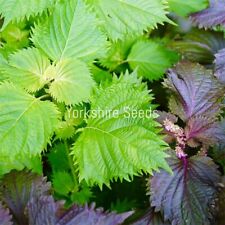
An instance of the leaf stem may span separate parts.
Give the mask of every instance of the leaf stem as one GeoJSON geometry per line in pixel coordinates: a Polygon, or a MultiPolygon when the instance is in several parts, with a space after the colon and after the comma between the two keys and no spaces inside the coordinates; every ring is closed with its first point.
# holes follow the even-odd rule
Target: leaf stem
{"type": "Polygon", "coordinates": [[[41,96],[37,99],[41,100],[45,98],[49,98],[51,96],[48,94],[46,94],[41,96]]]}

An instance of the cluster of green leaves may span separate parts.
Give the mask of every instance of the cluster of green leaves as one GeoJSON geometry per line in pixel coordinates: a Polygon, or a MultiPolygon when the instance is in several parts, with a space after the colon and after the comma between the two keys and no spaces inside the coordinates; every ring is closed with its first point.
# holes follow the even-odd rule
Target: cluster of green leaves
{"type": "MultiPolygon", "coordinates": [[[[134,215],[125,224],[141,225],[162,224],[184,225],[186,224],[201,225],[213,222],[215,213],[212,209],[218,196],[218,186],[222,179],[216,163],[221,166],[221,173],[225,172],[224,161],[218,158],[224,148],[225,133],[223,116],[225,71],[224,0],[190,0],[184,1],[172,0],[31,0],[25,3],[21,0],[0,0],[0,177],[14,169],[19,170],[27,168],[38,174],[45,173],[52,182],[55,199],[65,199],[67,208],[75,203],[84,204],[98,199],[104,191],[114,183],[132,182],[135,176],[150,176],[148,184],[150,199],[147,203],[148,209],[142,216],[134,215]],[[169,113],[164,112],[152,113],[159,104],[162,110],[168,111],[164,106],[168,96],[162,88],[161,82],[167,70],[182,59],[191,61],[179,62],[176,67],[168,72],[163,84],[169,93],[169,113]],[[201,27],[211,28],[215,31],[203,31],[201,27]],[[165,151],[171,148],[176,151],[165,151]],[[197,24],[199,28],[191,28],[197,24]],[[141,112],[141,116],[134,113],[141,112]]],[[[108,215],[88,207],[75,207],[68,211],[61,220],[54,215],[60,210],[52,197],[43,192],[34,198],[31,193],[17,214],[6,198],[0,196],[1,201],[11,210],[12,218],[0,203],[0,216],[4,224],[11,224],[10,219],[33,225],[78,223],[79,217],[85,221],[89,215],[89,224],[96,220],[100,224],[109,224],[116,225],[122,223],[131,213],[120,215],[112,214],[108,215]],[[38,216],[34,219],[36,212],[38,216]]],[[[19,189],[38,190],[45,189],[46,184],[40,183],[41,178],[27,172],[20,172],[18,176],[19,189]],[[33,180],[39,180],[33,184],[33,180]]],[[[128,199],[124,195],[124,199],[117,199],[110,206],[118,211],[126,211],[137,205],[138,200],[128,199]]],[[[18,186],[10,180],[13,173],[3,177],[4,194],[11,193],[11,185],[18,186]]]]}
{"type": "MultiPolygon", "coordinates": [[[[9,14],[8,7],[2,7],[2,15],[4,19],[3,31],[13,24],[37,16],[41,13],[40,19],[34,19],[34,23],[30,25],[31,42],[25,48],[12,53],[10,51],[5,59],[2,55],[1,72],[4,76],[0,87],[1,129],[0,138],[2,142],[0,152],[7,162],[13,162],[16,158],[31,157],[38,155],[52,143],[58,139],[64,141],[69,138],[69,151],[73,156],[71,170],[78,172],[79,181],[85,180],[89,184],[108,185],[112,179],[127,179],[143,171],[149,172],[160,167],[168,169],[163,151],[167,147],[158,134],[158,124],[151,119],[147,120],[138,118],[130,119],[125,118],[125,107],[129,107],[129,110],[146,110],[151,107],[150,103],[152,98],[148,93],[146,85],[142,84],[136,73],[143,73],[148,67],[144,61],[149,61],[147,52],[153,50],[157,58],[165,61],[164,70],[157,71],[157,64],[152,64],[153,78],[160,75],[170,64],[165,51],[157,44],[145,40],[135,41],[128,58],[134,70],[140,64],[141,69],[131,74],[121,75],[118,79],[115,75],[110,84],[97,87],[94,76],[91,72],[96,60],[104,61],[107,57],[107,49],[114,50],[113,46],[125,41],[123,37],[128,35],[133,36],[135,40],[140,39],[140,35],[149,27],[154,28],[156,24],[169,21],[166,16],[165,5],[157,1],[153,1],[146,5],[146,1],[134,2],[121,2],[113,1],[109,4],[104,1],[94,2],[77,0],[72,0],[68,2],[61,1],[42,2],[33,1],[25,7],[16,1],[12,1],[11,6],[18,4],[22,9],[18,15],[9,14]],[[67,115],[69,110],[75,110],[78,105],[84,104],[83,109],[90,108],[90,112],[98,110],[119,110],[119,119],[112,115],[103,115],[96,117],[90,113],[82,126],[67,115]],[[111,19],[106,19],[104,23],[100,23],[110,9],[115,7],[122,7],[128,14],[123,13],[122,26],[120,15],[112,12],[111,19]],[[129,23],[131,13],[138,13],[145,12],[142,18],[135,17],[133,24],[129,23]],[[138,50],[143,48],[147,51],[136,60],[138,50]],[[156,9],[157,17],[151,13],[152,8],[156,9]],[[143,25],[138,27],[141,18],[143,25]],[[104,14],[99,14],[103,9],[104,14]]],[[[70,183],[69,177],[66,182],[70,183]]],[[[60,176],[55,174],[54,178],[60,176]]],[[[66,171],[59,171],[63,174],[66,171]]]]}

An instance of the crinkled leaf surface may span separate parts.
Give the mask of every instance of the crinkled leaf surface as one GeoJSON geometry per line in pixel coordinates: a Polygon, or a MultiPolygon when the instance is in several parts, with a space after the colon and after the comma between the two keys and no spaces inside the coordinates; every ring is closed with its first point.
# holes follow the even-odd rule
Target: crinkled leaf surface
{"type": "Polygon", "coordinates": [[[0,202],[0,225],[13,225],[13,223],[11,221],[11,215],[9,214],[9,210],[4,208],[0,202]]]}
{"type": "Polygon", "coordinates": [[[35,225],[41,225],[45,224],[54,225],[70,225],[74,224],[79,225],[117,225],[122,224],[123,221],[132,214],[132,212],[128,212],[120,214],[105,212],[100,208],[95,209],[93,204],[91,207],[86,206],[82,207],[82,206],[75,205],[68,210],[62,215],[58,218],[55,216],[57,212],[57,205],[51,196],[42,196],[34,202],[33,200],[28,204],[29,220],[30,224],[35,225]]]}
{"type": "Polygon", "coordinates": [[[30,172],[22,171],[19,172],[13,171],[12,172],[4,176],[0,184],[0,200],[7,206],[14,217],[18,224],[27,224],[27,218],[25,214],[25,208],[30,200],[33,198],[38,198],[43,195],[45,195],[49,192],[50,186],[46,181],[46,179],[30,172]]]}
{"type": "Polygon", "coordinates": [[[42,54],[38,49],[32,48],[28,48],[30,49],[24,49],[19,51],[12,55],[10,55],[9,62],[8,66],[4,66],[3,71],[4,69],[4,72],[10,79],[12,81],[16,84],[24,88],[29,91],[33,92],[43,87],[46,82],[44,78],[44,74],[50,63],[47,57],[42,54]]]}
{"type": "Polygon", "coordinates": [[[130,53],[127,59],[128,62],[132,69],[136,69],[136,67],[138,71],[138,75],[142,76],[151,80],[157,80],[161,78],[165,72],[167,68],[171,67],[171,65],[177,61],[178,57],[175,52],[170,51],[164,47],[152,41],[142,40],[143,41],[138,41],[133,45],[130,53]]]}
{"type": "Polygon", "coordinates": [[[66,195],[73,190],[74,186],[75,185],[71,176],[70,173],[69,173],[65,171],[60,171],[58,172],[54,172],[53,175],[52,182],[54,190],[58,193],[62,195],[68,196],[66,195]]]}
{"type": "Polygon", "coordinates": [[[149,94],[145,85],[141,84],[134,74],[130,75],[127,74],[118,79],[115,76],[113,82],[105,88],[101,87],[96,92],[91,101],[91,108],[90,115],[87,121],[87,126],[81,130],[82,132],[75,144],[72,151],[74,155],[75,162],[78,167],[80,180],[84,179],[90,184],[97,184],[101,187],[104,184],[108,185],[112,179],[125,179],[130,180],[131,176],[139,174],[142,171],[151,172],[159,167],[169,169],[164,159],[166,155],[163,150],[167,147],[158,133],[158,124],[153,119],[149,117],[146,111],[150,107],[149,103],[152,98],[149,94]],[[134,113],[142,111],[142,115],[134,113]],[[132,115],[133,110],[134,114],[132,115]]]}
{"type": "MultiPolygon", "coordinates": [[[[146,212],[137,219],[136,219],[132,222],[128,222],[129,225],[172,225],[168,222],[164,222],[163,218],[160,212],[154,212],[154,209],[152,208],[150,208],[146,210],[146,212]]],[[[136,216],[135,213],[134,216],[136,216]]]]}
{"type": "MultiPolygon", "coordinates": [[[[53,198],[50,194],[50,184],[46,182],[46,178],[24,170],[25,171],[12,171],[3,177],[0,184],[0,201],[9,209],[13,216],[13,221],[19,225],[29,224],[34,225],[67,225],[71,224],[82,225],[119,225],[134,212],[128,212],[119,214],[107,212],[105,212],[100,208],[95,208],[94,203],[90,207],[86,205],[82,206],[75,205],[68,209],[64,207],[62,202],[55,202],[53,198]]],[[[9,216],[7,211],[3,209],[0,203],[0,225],[11,225],[10,221],[11,217],[9,216]]]]}
{"type": "Polygon", "coordinates": [[[200,27],[209,28],[219,25],[225,26],[225,1],[223,0],[210,0],[210,4],[209,8],[206,9],[192,15],[191,17],[192,21],[200,27]]]}
{"type": "Polygon", "coordinates": [[[46,79],[53,80],[50,85],[49,92],[57,101],[62,102],[66,104],[77,104],[83,101],[88,101],[93,87],[94,86],[94,82],[87,66],[85,63],[78,60],[72,59],[68,59],[58,62],[55,67],[50,70],[45,76],[46,79]]]}
{"type": "Polygon", "coordinates": [[[215,62],[216,69],[215,74],[218,79],[222,82],[225,83],[225,48],[221,50],[214,56],[216,57],[215,62]]]}
{"type": "Polygon", "coordinates": [[[54,0],[32,0],[26,1],[26,5],[23,0],[10,0],[4,1],[6,0],[0,0],[0,13],[3,18],[4,16],[4,23],[2,29],[4,29],[11,21],[16,22],[14,21],[19,21],[25,18],[29,18],[30,16],[39,14],[46,10],[48,8],[52,7],[53,3],[54,5],[54,0]]]}
{"type": "Polygon", "coordinates": [[[208,6],[208,0],[197,0],[199,1],[193,0],[188,0],[184,1],[176,0],[168,0],[168,2],[170,10],[176,13],[181,16],[186,16],[191,13],[197,12],[204,9],[208,6]]]}
{"type": "Polygon", "coordinates": [[[169,71],[167,80],[165,80],[164,85],[169,88],[172,92],[172,96],[170,100],[170,108],[172,112],[180,117],[184,121],[188,120],[190,117],[198,115],[207,115],[212,117],[218,113],[221,107],[219,103],[224,94],[224,88],[222,84],[213,76],[212,71],[206,69],[200,65],[187,62],[183,62],[178,64],[175,68],[169,71]]]}
{"type": "Polygon", "coordinates": [[[90,207],[87,206],[81,207],[75,205],[67,212],[59,220],[56,225],[68,225],[72,224],[81,225],[118,225],[123,223],[125,219],[129,217],[132,213],[133,212],[128,212],[120,214],[103,212],[103,210],[99,208],[98,209],[94,209],[94,204],[90,207]]]}
{"type": "Polygon", "coordinates": [[[57,109],[54,104],[47,101],[43,101],[30,95],[23,90],[14,86],[13,84],[9,83],[4,83],[0,85],[0,141],[1,143],[0,148],[0,152],[2,156],[6,155],[13,159],[17,155],[35,155],[40,153],[45,148],[53,133],[58,123],[58,113],[57,109]]]}
{"type": "Polygon", "coordinates": [[[164,22],[171,22],[166,16],[167,12],[166,11],[166,2],[164,1],[153,0],[149,1],[143,0],[122,0],[124,1],[118,0],[109,1],[103,0],[85,0],[90,3],[95,10],[102,23],[103,28],[110,38],[114,40],[118,39],[122,39],[126,35],[138,35],[142,34],[144,30],[147,30],[147,28],[155,28],[159,22],[161,24],[164,22]]]}
{"type": "Polygon", "coordinates": [[[188,225],[192,224],[205,225],[209,225],[210,223],[208,219],[210,216],[210,207],[215,197],[217,184],[220,180],[220,175],[216,165],[210,158],[203,156],[194,156],[188,159],[186,158],[179,159],[173,155],[167,160],[174,174],[170,175],[164,171],[157,173],[151,178],[150,184],[151,198],[150,196],[151,205],[156,208],[154,210],[163,212],[165,220],[169,219],[173,225],[188,225]]]}
{"type": "Polygon", "coordinates": [[[222,32],[218,32],[201,30],[194,30],[189,33],[188,33],[181,38],[177,38],[173,41],[170,43],[170,47],[175,50],[182,54],[183,57],[188,60],[194,62],[198,62],[204,64],[211,64],[215,58],[214,54],[215,54],[220,50],[224,48],[225,48],[225,42],[224,35],[222,32]]]}
{"type": "Polygon", "coordinates": [[[63,3],[59,2],[56,6],[54,11],[52,15],[45,24],[40,24],[36,26],[33,32],[32,40],[36,46],[40,48],[53,60],[60,60],[73,57],[85,60],[86,61],[91,60],[101,55],[106,43],[106,39],[98,29],[97,26],[97,22],[95,16],[88,11],[85,5],[82,0],[71,0],[70,2],[66,1],[63,3]]]}
{"type": "Polygon", "coordinates": [[[192,118],[188,121],[188,122],[185,129],[185,134],[189,145],[193,147],[197,146],[200,142],[205,145],[207,145],[220,144],[225,143],[225,122],[223,121],[218,122],[220,121],[215,122],[215,120],[204,116],[196,116],[192,118]]]}
{"type": "Polygon", "coordinates": [[[36,198],[31,199],[28,204],[27,208],[29,217],[29,224],[36,225],[55,225],[56,223],[56,217],[57,205],[54,201],[53,197],[51,196],[40,196],[38,199],[36,198]]]}

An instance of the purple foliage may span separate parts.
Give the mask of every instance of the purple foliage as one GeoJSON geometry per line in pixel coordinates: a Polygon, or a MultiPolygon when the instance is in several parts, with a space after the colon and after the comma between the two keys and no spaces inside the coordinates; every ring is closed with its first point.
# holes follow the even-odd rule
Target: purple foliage
{"type": "MultiPolygon", "coordinates": [[[[185,150],[186,144],[193,148],[201,145],[207,149],[210,145],[217,143],[221,144],[225,143],[225,121],[219,121],[219,116],[222,111],[223,106],[223,100],[225,92],[225,87],[214,75],[212,71],[206,69],[201,65],[188,62],[181,62],[173,69],[169,70],[168,77],[164,82],[164,86],[168,88],[171,92],[171,97],[169,101],[169,105],[171,112],[180,117],[185,122],[183,142],[183,151],[185,150]]],[[[170,116],[168,123],[173,123],[174,119],[170,116]]],[[[167,134],[174,138],[174,133],[167,133],[167,134]]],[[[173,125],[174,129],[179,130],[179,125],[176,129],[177,125],[173,125]]],[[[175,136],[179,143],[180,138],[176,135],[175,136]]],[[[165,116],[159,119],[165,121],[165,116]]],[[[162,121],[158,121],[162,124],[162,121]]],[[[169,140],[168,136],[166,140],[169,140]]]]}
{"type": "MultiPolygon", "coordinates": [[[[12,171],[12,172],[4,176],[0,185],[0,199],[5,204],[12,214],[14,222],[19,225],[26,225],[30,224],[35,225],[41,225],[45,224],[52,225],[70,225],[74,224],[79,225],[118,225],[124,222],[133,212],[127,212],[119,214],[111,212],[105,212],[100,208],[95,209],[94,204],[91,205],[91,207],[74,205],[68,210],[66,210],[61,202],[55,202],[53,198],[50,194],[50,184],[46,182],[46,178],[26,171],[19,171],[21,172],[12,171]]],[[[11,217],[8,215],[8,211],[4,209],[0,206],[0,221],[4,221],[1,225],[11,225],[10,221],[11,217]]]]}
{"type": "Polygon", "coordinates": [[[62,217],[57,223],[57,225],[70,225],[74,224],[79,225],[116,225],[120,224],[132,214],[134,213],[132,212],[128,212],[120,214],[104,212],[103,209],[99,208],[100,209],[95,209],[95,205],[93,203],[89,208],[87,205],[83,207],[75,205],[65,213],[62,217]]]}
{"type": "Polygon", "coordinates": [[[220,50],[224,48],[225,48],[225,42],[224,35],[222,32],[218,32],[202,30],[195,29],[188,33],[182,37],[182,39],[178,36],[170,45],[170,47],[181,53],[184,58],[193,62],[198,62],[204,64],[210,64],[214,61],[215,57],[214,55],[220,50]]]}
{"type": "Polygon", "coordinates": [[[196,13],[192,14],[191,18],[194,24],[197,24],[200,28],[204,27],[205,28],[210,28],[219,25],[225,26],[225,1],[223,0],[211,0],[209,8],[206,9],[196,13]]]}
{"type": "Polygon", "coordinates": [[[225,48],[221,50],[216,54],[215,55],[216,59],[215,60],[215,67],[216,65],[215,71],[216,69],[215,74],[215,76],[223,83],[225,83],[225,48]]]}
{"type": "Polygon", "coordinates": [[[220,118],[223,107],[223,102],[225,91],[225,87],[220,80],[222,71],[222,54],[217,56],[217,65],[221,65],[217,69],[216,77],[211,70],[207,70],[201,65],[188,62],[182,62],[168,72],[168,77],[164,82],[164,86],[170,90],[171,95],[169,106],[172,113],[178,116],[184,123],[184,129],[175,123],[179,122],[170,114],[162,113],[157,120],[164,126],[164,130],[171,131],[166,133],[172,137],[175,137],[175,150],[168,159],[168,163],[173,172],[173,176],[163,170],[157,173],[150,179],[150,198],[151,206],[155,208],[156,212],[160,211],[164,215],[164,219],[170,221],[172,225],[176,225],[185,224],[183,225],[195,224],[210,225],[215,206],[215,202],[218,192],[218,184],[220,181],[220,174],[216,165],[211,158],[201,155],[193,156],[189,158],[187,154],[188,150],[187,146],[195,148],[199,146],[200,153],[206,155],[208,147],[217,144],[221,146],[225,146],[225,120],[220,118]]]}
{"type": "Polygon", "coordinates": [[[212,119],[202,116],[198,116],[194,117],[189,120],[185,129],[185,132],[186,136],[189,146],[194,147],[198,146],[199,142],[204,145],[207,146],[217,144],[223,144],[225,141],[225,121],[221,121],[216,122],[212,119]]]}
{"type": "Polygon", "coordinates": [[[56,213],[57,207],[55,202],[52,196],[40,196],[38,199],[34,198],[28,203],[27,207],[29,219],[29,224],[36,225],[44,225],[42,224],[55,225],[56,223],[56,213]]]}
{"type": "Polygon", "coordinates": [[[161,213],[157,212],[155,212],[153,208],[149,208],[146,212],[133,222],[129,223],[129,225],[170,225],[170,224],[167,220],[167,222],[164,221],[162,216],[161,213]]]}
{"type": "Polygon", "coordinates": [[[12,225],[13,223],[11,221],[11,215],[9,214],[9,210],[4,208],[0,202],[0,225],[12,225]]]}
{"type": "Polygon", "coordinates": [[[220,175],[215,164],[210,158],[202,156],[196,156],[189,158],[185,158],[179,159],[173,155],[167,160],[173,172],[173,176],[164,171],[155,174],[150,181],[150,190],[151,194],[150,199],[152,207],[155,207],[155,211],[160,211],[164,213],[164,219],[171,221],[172,225],[178,225],[183,224],[187,225],[192,224],[199,224],[209,225],[210,212],[209,205],[212,204],[216,193],[216,186],[220,179],[220,175]]]}
{"type": "Polygon", "coordinates": [[[50,188],[50,184],[46,182],[46,178],[44,178],[36,174],[25,171],[16,172],[18,171],[13,171],[10,173],[5,175],[1,181],[0,188],[0,199],[10,210],[18,224],[24,225],[27,224],[27,218],[25,214],[25,209],[29,201],[33,198],[39,198],[40,196],[48,194],[50,188]]]}
{"type": "Polygon", "coordinates": [[[170,70],[168,74],[168,78],[164,81],[164,85],[172,91],[172,97],[170,101],[170,110],[175,114],[179,116],[182,120],[186,121],[192,117],[199,115],[203,115],[212,117],[218,114],[221,106],[218,102],[223,96],[225,91],[223,86],[218,80],[213,77],[212,71],[206,69],[201,65],[188,62],[183,62],[178,64],[175,68],[170,70]]]}

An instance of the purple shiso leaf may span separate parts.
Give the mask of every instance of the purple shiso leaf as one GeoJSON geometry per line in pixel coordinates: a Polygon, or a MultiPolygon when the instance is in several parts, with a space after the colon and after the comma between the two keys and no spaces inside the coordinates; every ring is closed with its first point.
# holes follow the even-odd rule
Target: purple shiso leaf
{"type": "Polygon", "coordinates": [[[203,64],[210,64],[214,61],[215,57],[214,55],[220,50],[224,48],[225,48],[225,43],[224,34],[221,32],[210,31],[202,30],[196,29],[198,30],[193,30],[182,37],[182,39],[179,37],[170,43],[170,47],[175,50],[182,54],[182,55],[185,59],[193,62],[197,62],[203,64]]]}
{"type": "Polygon", "coordinates": [[[153,208],[149,208],[146,212],[137,219],[134,221],[127,224],[132,225],[170,225],[170,223],[168,222],[164,222],[163,218],[160,212],[155,212],[153,208]]]}
{"type": "Polygon", "coordinates": [[[202,116],[197,116],[192,118],[188,121],[188,122],[185,129],[185,134],[187,139],[187,143],[192,147],[196,147],[200,144],[202,144],[206,146],[208,146],[216,144],[225,144],[225,120],[221,121],[216,121],[216,122],[212,119],[202,116]]]}
{"type": "Polygon", "coordinates": [[[29,224],[36,225],[45,225],[43,224],[50,225],[55,225],[56,223],[56,216],[57,206],[52,196],[42,196],[38,198],[39,199],[34,198],[28,203],[27,207],[29,218],[29,224]]]}
{"type": "Polygon", "coordinates": [[[175,155],[171,153],[172,154],[170,158],[168,158],[168,162],[174,174],[171,175],[163,170],[155,174],[150,181],[150,191],[151,195],[150,198],[151,206],[155,207],[155,211],[160,211],[164,214],[164,219],[171,221],[172,225],[178,225],[182,224],[186,225],[193,224],[199,224],[210,225],[209,220],[211,216],[211,205],[215,199],[217,192],[216,186],[220,180],[220,173],[218,172],[216,164],[211,160],[213,159],[203,156],[194,156],[190,158],[186,158],[178,159],[175,155]]]}
{"type": "Polygon", "coordinates": [[[0,202],[0,225],[13,225],[12,221],[11,223],[11,218],[12,218],[10,214],[9,215],[9,210],[4,208],[0,202]]]}
{"type": "Polygon", "coordinates": [[[221,82],[225,84],[225,48],[221,50],[216,54],[215,55],[216,59],[215,60],[215,75],[221,82]]]}
{"type": "Polygon", "coordinates": [[[180,117],[183,121],[187,121],[189,119],[194,116],[200,115],[204,115],[210,117],[215,117],[220,112],[221,104],[218,102],[223,98],[225,91],[224,86],[213,76],[212,71],[206,69],[201,65],[188,62],[181,62],[173,69],[169,70],[168,74],[168,78],[164,82],[164,86],[168,88],[172,91],[172,95],[169,104],[171,112],[180,117]]]}
{"type": "Polygon", "coordinates": [[[218,25],[225,26],[225,1],[223,0],[211,0],[209,8],[206,9],[199,12],[195,13],[191,15],[191,19],[194,24],[198,25],[198,27],[203,28],[201,27],[207,28],[211,28],[218,25]]]}
{"type": "Polygon", "coordinates": [[[80,225],[118,225],[123,223],[129,216],[133,214],[133,212],[128,212],[120,214],[104,212],[101,208],[95,209],[95,205],[93,203],[89,208],[87,205],[83,207],[75,205],[62,216],[57,223],[57,225],[75,225],[73,224],[80,225]]]}
{"type": "Polygon", "coordinates": [[[17,223],[23,225],[28,223],[27,218],[25,214],[25,209],[29,201],[33,198],[38,198],[43,195],[45,195],[49,192],[50,188],[50,184],[46,183],[46,179],[40,176],[30,172],[26,171],[13,171],[4,176],[1,181],[0,188],[0,199],[7,207],[10,211],[17,223]]]}

